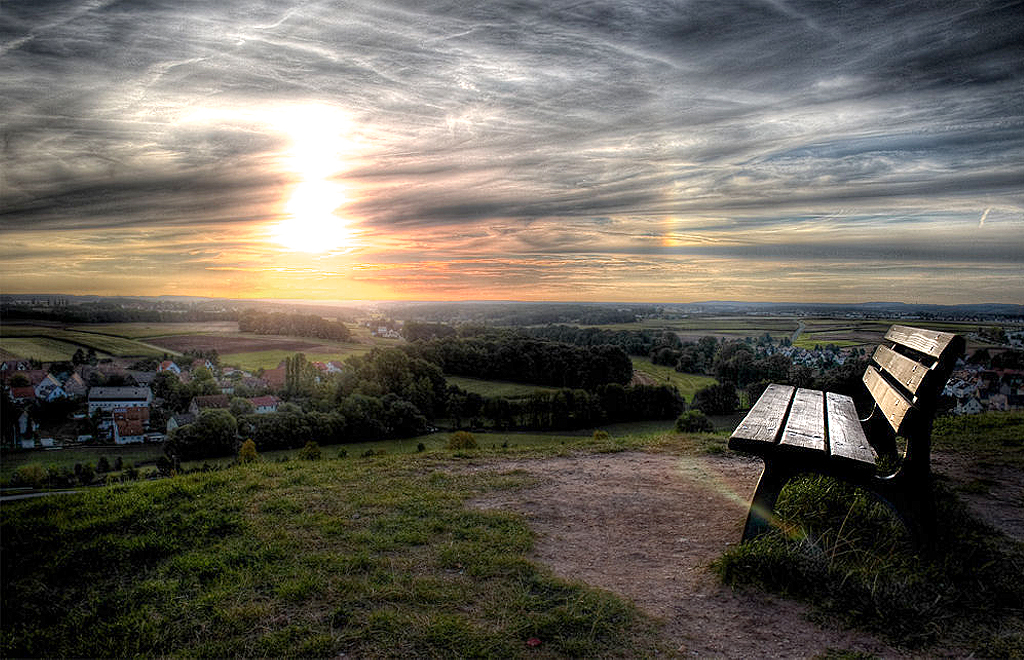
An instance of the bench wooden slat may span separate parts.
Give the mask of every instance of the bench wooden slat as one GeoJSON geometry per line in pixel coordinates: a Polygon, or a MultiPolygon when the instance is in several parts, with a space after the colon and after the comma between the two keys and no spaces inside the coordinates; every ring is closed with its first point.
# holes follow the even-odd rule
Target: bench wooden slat
{"type": "Polygon", "coordinates": [[[730,448],[739,450],[754,451],[767,445],[774,445],[786,416],[795,388],[788,385],[770,384],[732,435],[729,442],[730,448]]]}
{"type": "Polygon", "coordinates": [[[877,454],[869,443],[857,415],[853,400],[849,396],[828,392],[826,396],[826,403],[829,447],[831,455],[835,458],[864,465],[865,469],[869,468],[873,470],[877,454]]]}
{"type": "Polygon", "coordinates": [[[955,334],[897,325],[893,325],[885,335],[885,339],[928,355],[935,358],[939,358],[950,343],[956,336],[955,334]]]}
{"type": "Polygon", "coordinates": [[[824,399],[822,391],[799,388],[795,394],[780,444],[781,447],[803,450],[825,451],[824,410],[824,399]]]}
{"type": "Polygon", "coordinates": [[[922,384],[928,377],[934,373],[929,367],[896,352],[884,345],[879,345],[873,355],[873,359],[880,369],[888,373],[910,393],[916,395],[922,384]]]}
{"type": "Polygon", "coordinates": [[[898,391],[889,384],[874,366],[869,366],[866,371],[863,380],[875,401],[878,408],[895,432],[899,434],[902,426],[908,415],[913,408],[913,404],[898,391]]]}

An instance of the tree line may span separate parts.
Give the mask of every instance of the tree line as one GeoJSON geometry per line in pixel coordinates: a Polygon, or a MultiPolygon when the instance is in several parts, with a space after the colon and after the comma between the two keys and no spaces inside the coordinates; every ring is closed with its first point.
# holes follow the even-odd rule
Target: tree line
{"type": "Polygon", "coordinates": [[[612,383],[627,384],[632,378],[632,362],[621,348],[611,345],[581,346],[535,339],[514,334],[471,337],[447,337],[413,343],[404,348],[409,354],[435,364],[446,374],[493,380],[500,380],[558,387],[591,389],[604,384],[612,383]]]}
{"type": "Polygon", "coordinates": [[[352,341],[352,336],[348,327],[342,322],[328,320],[314,314],[294,314],[282,312],[264,312],[250,309],[241,313],[238,318],[239,328],[241,332],[252,332],[258,334],[268,334],[287,335],[341,341],[352,341]]]}

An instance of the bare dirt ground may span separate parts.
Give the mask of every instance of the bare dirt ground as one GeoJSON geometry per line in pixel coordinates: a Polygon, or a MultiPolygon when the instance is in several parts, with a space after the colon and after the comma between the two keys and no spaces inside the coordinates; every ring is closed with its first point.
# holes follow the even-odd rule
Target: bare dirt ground
{"type": "MultiPolygon", "coordinates": [[[[867,653],[887,658],[904,656],[901,651],[864,632],[822,627],[809,620],[807,606],[751,591],[737,591],[721,585],[709,568],[710,563],[739,538],[750,496],[761,470],[760,461],[732,456],[691,456],[626,452],[558,458],[518,460],[500,463],[499,470],[523,470],[539,479],[538,485],[520,491],[499,493],[472,503],[479,508],[509,510],[523,514],[538,537],[533,555],[563,578],[579,580],[624,596],[648,613],[664,621],[666,638],[686,656],[735,658],[768,657],[812,657],[832,649],[867,653]]],[[[955,650],[928,649],[930,658],[960,654],[955,650]]],[[[994,522],[1006,521],[1006,511],[995,510],[989,517],[994,522]]],[[[1007,493],[1006,499],[1011,505],[1015,495],[1007,493]]]]}

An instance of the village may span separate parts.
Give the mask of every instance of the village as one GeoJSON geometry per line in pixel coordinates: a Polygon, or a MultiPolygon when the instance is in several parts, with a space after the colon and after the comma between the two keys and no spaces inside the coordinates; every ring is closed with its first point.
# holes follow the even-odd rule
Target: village
{"type": "MultiPolygon", "coordinates": [[[[109,359],[93,365],[87,363],[74,366],[70,371],[61,370],[67,363],[39,364],[29,360],[8,360],[0,362],[0,382],[13,410],[13,433],[6,427],[4,437],[8,448],[47,449],[86,443],[122,445],[147,442],[161,443],[171,431],[192,422],[206,409],[227,409],[236,414],[263,414],[276,412],[282,400],[278,395],[285,386],[286,368],[283,361],[277,368],[261,370],[258,375],[229,366],[221,368],[207,357],[180,364],[167,358],[150,370],[134,369],[109,359]],[[153,392],[167,391],[160,381],[172,377],[184,386],[201,380],[204,386],[196,391],[208,392],[191,396],[184,411],[179,411],[165,398],[153,392]]],[[[324,377],[341,372],[344,367],[339,361],[309,363],[324,377]]]]}

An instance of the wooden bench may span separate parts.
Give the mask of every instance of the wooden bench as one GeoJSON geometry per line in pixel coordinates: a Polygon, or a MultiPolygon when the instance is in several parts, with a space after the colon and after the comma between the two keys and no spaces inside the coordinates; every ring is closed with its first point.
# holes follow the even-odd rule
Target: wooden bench
{"type": "Polygon", "coordinates": [[[771,529],[774,507],[781,489],[790,479],[804,472],[831,476],[864,488],[894,510],[919,544],[933,537],[935,518],[930,469],[931,426],[939,396],[966,344],[960,335],[896,325],[884,335],[889,345],[879,345],[862,379],[875,402],[869,417],[860,421],[850,396],[777,384],[770,385],[735,430],[729,441],[729,448],[761,457],[765,465],[753,496],[742,538],[744,542],[771,529]],[[875,464],[879,456],[888,456],[899,467],[889,474],[880,474],[875,464]],[[901,461],[897,445],[897,436],[907,440],[901,461]]]}

